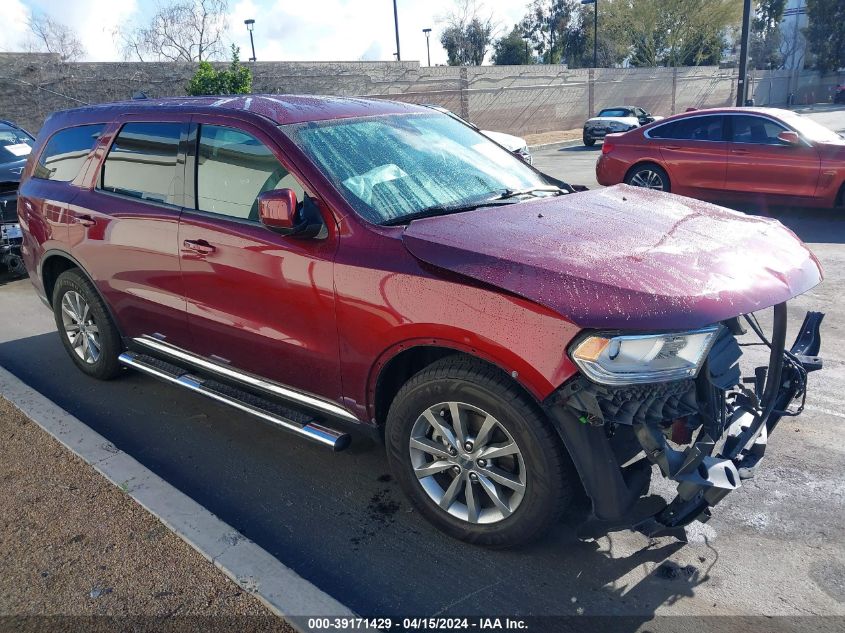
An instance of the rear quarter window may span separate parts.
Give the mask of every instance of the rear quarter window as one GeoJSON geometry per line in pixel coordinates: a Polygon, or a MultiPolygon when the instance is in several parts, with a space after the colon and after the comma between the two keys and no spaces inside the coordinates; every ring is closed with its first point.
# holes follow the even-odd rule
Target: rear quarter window
{"type": "Polygon", "coordinates": [[[71,181],[77,176],[88,155],[93,148],[98,138],[105,128],[105,124],[94,124],[73,127],[64,129],[57,132],[52,136],[41,153],[37,164],[32,175],[37,178],[61,181],[71,181]]]}

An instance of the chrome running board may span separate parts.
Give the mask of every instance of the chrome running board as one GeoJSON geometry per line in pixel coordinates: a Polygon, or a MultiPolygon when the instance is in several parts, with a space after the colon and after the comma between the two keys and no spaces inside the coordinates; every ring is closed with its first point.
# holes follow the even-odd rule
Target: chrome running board
{"type": "Polygon", "coordinates": [[[326,400],[311,394],[304,393],[280,384],[236,369],[232,367],[211,361],[155,337],[149,336],[135,337],[131,342],[149,349],[157,356],[166,356],[179,363],[187,364],[201,371],[209,372],[244,385],[264,392],[270,395],[290,401],[310,409],[315,410],[352,422],[359,423],[358,418],[342,406],[326,400]]]}
{"type": "Polygon", "coordinates": [[[124,365],[156,378],[184,388],[235,408],[305,438],[338,451],[345,449],[350,443],[351,439],[349,435],[324,426],[302,414],[239,389],[214,381],[192,375],[187,370],[153,357],[129,351],[120,354],[119,361],[124,365]]]}

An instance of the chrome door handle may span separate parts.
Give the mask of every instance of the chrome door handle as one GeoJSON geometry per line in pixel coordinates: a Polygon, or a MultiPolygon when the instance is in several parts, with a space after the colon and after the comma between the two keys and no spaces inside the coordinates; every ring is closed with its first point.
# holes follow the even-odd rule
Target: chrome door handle
{"type": "Polygon", "coordinates": [[[202,254],[209,254],[215,252],[215,247],[204,240],[183,240],[183,248],[202,254]]]}
{"type": "Polygon", "coordinates": [[[96,220],[89,215],[81,215],[75,217],[75,223],[79,224],[86,227],[91,227],[96,224],[96,220]]]}
{"type": "Polygon", "coordinates": [[[746,149],[736,148],[738,149],[731,149],[732,153],[742,155],[748,154],[750,150],[746,149]]]}

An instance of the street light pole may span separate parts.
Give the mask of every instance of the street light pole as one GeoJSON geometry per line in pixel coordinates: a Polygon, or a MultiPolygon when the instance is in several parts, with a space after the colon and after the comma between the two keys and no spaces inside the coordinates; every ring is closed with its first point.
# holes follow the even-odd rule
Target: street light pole
{"type": "Polygon", "coordinates": [[[751,0],[744,0],[740,51],[738,84],[736,106],[741,107],[745,105],[748,91],[747,80],[748,51],[749,45],[750,25],[752,9],[751,0]]]}
{"type": "Polygon", "coordinates": [[[244,22],[249,32],[251,45],[252,55],[249,61],[254,63],[256,60],[255,50],[253,36],[253,31],[255,20],[253,19],[246,19],[244,22]]]}
{"type": "Polygon", "coordinates": [[[393,0],[394,20],[395,28],[396,50],[395,54],[397,61],[401,61],[400,45],[398,23],[398,15],[397,4],[396,0],[393,0]]]}
{"type": "Polygon", "coordinates": [[[594,4],[594,31],[593,54],[593,68],[597,68],[597,33],[598,11],[598,0],[580,0],[582,5],[594,4]]]}
{"type": "Polygon", "coordinates": [[[426,38],[427,56],[428,66],[431,67],[430,54],[430,45],[429,40],[432,29],[430,28],[423,28],[423,32],[426,38]]]}

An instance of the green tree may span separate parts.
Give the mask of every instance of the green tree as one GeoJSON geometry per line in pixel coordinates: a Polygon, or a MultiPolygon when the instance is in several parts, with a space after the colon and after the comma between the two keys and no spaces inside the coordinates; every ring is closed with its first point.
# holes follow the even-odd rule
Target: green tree
{"type": "Polygon", "coordinates": [[[523,37],[522,33],[517,24],[513,28],[509,34],[500,38],[495,42],[492,60],[495,65],[517,65],[532,64],[533,60],[527,42],[523,37]]]}
{"type": "Polygon", "coordinates": [[[482,65],[492,41],[496,26],[491,15],[485,18],[480,15],[482,8],[473,0],[458,0],[456,9],[445,18],[446,26],[441,34],[441,44],[447,50],[448,64],[454,66],[482,65]]]}
{"type": "Polygon", "coordinates": [[[564,59],[567,47],[567,42],[572,33],[571,27],[574,15],[577,15],[578,0],[534,0],[528,6],[528,11],[521,24],[521,30],[529,37],[533,47],[541,57],[545,64],[560,64],[564,59]]]}
{"type": "Polygon", "coordinates": [[[808,25],[804,33],[810,52],[814,55],[815,67],[822,72],[827,72],[845,67],[845,21],[845,2],[841,0],[807,0],[808,25]]]}
{"type": "Polygon", "coordinates": [[[628,0],[628,26],[633,44],[630,61],[633,66],[669,66],[717,64],[720,60],[727,30],[740,21],[742,5],[734,0],[628,0]]]}
{"type": "Polygon", "coordinates": [[[240,64],[239,55],[239,48],[232,44],[232,60],[230,66],[223,70],[217,70],[207,61],[200,62],[199,67],[186,88],[188,94],[194,96],[211,95],[246,94],[251,93],[252,81],[252,75],[250,69],[240,64]]]}
{"type": "Polygon", "coordinates": [[[758,69],[779,68],[783,65],[783,55],[781,49],[783,41],[780,26],[787,0],[758,0],[756,4],[756,10],[752,25],[752,31],[750,36],[749,55],[753,66],[758,69]]]}

